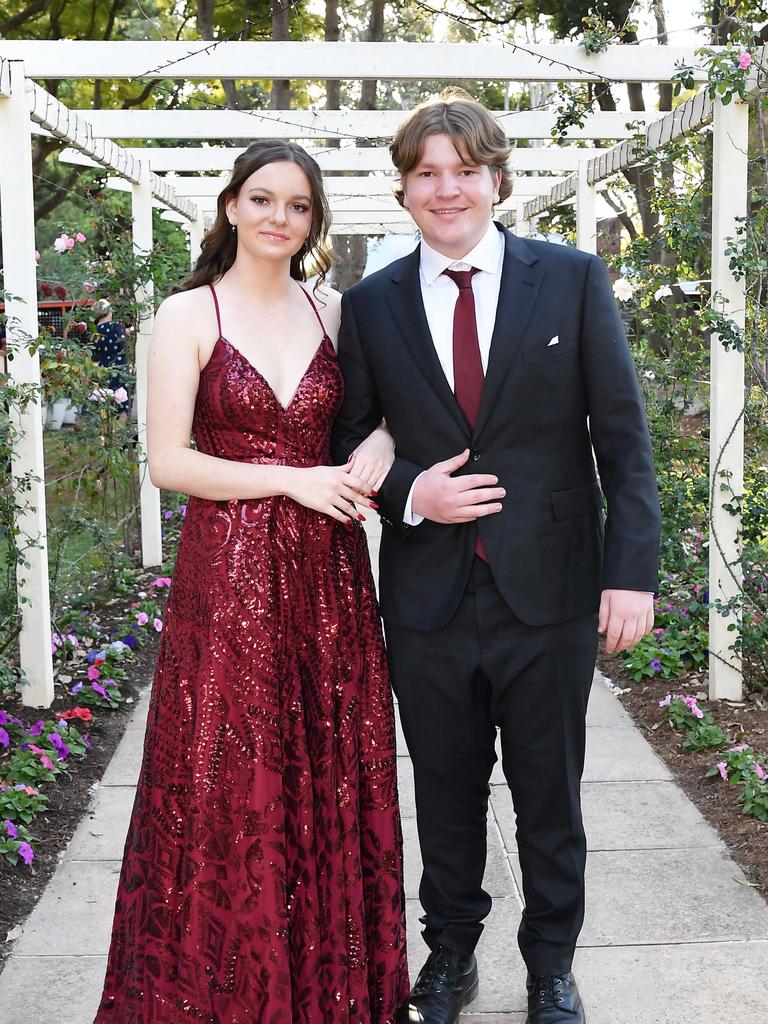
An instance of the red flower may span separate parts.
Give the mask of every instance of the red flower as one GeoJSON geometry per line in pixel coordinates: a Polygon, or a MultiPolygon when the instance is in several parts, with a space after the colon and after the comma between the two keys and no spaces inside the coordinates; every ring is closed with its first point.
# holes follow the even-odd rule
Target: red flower
{"type": "Polygon", "coordinates": [[[89,722],[94,718],[90,709],[79,706],[68,710],[55,713],[57,718],[66,720],[79,719],[85,722],[89,722]]]}
{"type": "Polygon", "coordinates": [[[46,298],[51,296],[53,291],[52,287],[49,283],[45,282],[41,282],[40,289],[42,296],[46,298]]]}
{"type": "Polygon", "coordinates": [[[61,285],[54,286],[54,293],[60,300],[64,300],[66,298],[67,292],[65,288],[61,285]]]}

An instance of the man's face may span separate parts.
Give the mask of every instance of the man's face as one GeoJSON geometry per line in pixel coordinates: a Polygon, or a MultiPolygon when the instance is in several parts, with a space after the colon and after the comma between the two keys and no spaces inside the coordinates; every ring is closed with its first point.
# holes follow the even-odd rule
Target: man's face
{"type": "Polygon", "coordinates": [[[492,215],[493,203],[498,200],[498,189],[501,175],[487,166],[473,163],[468,156],[458,153],[450,136],[443,134],[427,136],[420,159],[416,166],[401,179],[405,197],[404,203],[427,243],[437,251],[458,261],[478,243],[485,233],[492,215]]]}

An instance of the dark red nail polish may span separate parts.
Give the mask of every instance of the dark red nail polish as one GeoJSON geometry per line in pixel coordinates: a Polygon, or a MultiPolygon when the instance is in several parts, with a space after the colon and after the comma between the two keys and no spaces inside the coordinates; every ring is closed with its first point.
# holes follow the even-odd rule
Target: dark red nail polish
{"type": "Polygon", "coordinates": [[[374,497],[378,496],[378,491],[374,490],[370,490],[370,495],[374,497]]]}
{"type": "Polygon", "coordinates": [[[375,509],[376,510],[378,510],[379,506],[375,502],[371,502],[371,507],[375,509]]]}
{"type": "Polygon", "coordinates": [[[358,517],[359,521],[363,522],[366,521],[365,518],[362,514],[358,514],[358,517]]]}

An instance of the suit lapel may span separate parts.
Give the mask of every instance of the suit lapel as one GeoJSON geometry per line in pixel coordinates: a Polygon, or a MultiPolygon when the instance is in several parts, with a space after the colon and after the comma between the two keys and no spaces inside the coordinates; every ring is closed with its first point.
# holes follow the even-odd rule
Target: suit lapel
{"type": "Polygon", "coordinates": [[[490,349],[489,360],[479,413],[474,432],[475,437],[479,434],[496,402],[516,351],[524,335],[542,283],[544,272],[535,254],[525,243],[510,232],[502,229],[505,240],[505,249],[496,318],[490,349]]]}
{"type": "Polygon", "coordinates": [[[451,415],[461,427],[465,434],[469,434],[467,423],[447,382],[430,333],[422,298],[419,271],[420,251],[418,246],[414,252],[399,263],[392,273],[392,280],[397,286],[389,291],[387,298],[393,317],[406,344],[419,368],[431,384],[451,415]]]}

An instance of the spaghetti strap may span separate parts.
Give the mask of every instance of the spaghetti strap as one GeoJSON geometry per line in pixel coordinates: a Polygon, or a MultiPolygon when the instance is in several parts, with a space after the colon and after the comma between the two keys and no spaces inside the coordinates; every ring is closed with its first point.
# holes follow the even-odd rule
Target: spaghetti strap
{"type": "Polygon", "coordinates": [[[327,333],[317,308],[309,292],[305,290],[301,284],[299,284],[300,289],[307,299],[311,306],[317,318],[323,332],[323,336],[327,338],[327,333]]]}
{"type": "Polygon", "coordinates": [[[219,338],[223,337],[222,336],[222,332],[219,305],[217,295],[214,288],[213,284],[210,284],[209,287],[212,294],[215,307],[218,328],[219,338]]]}

